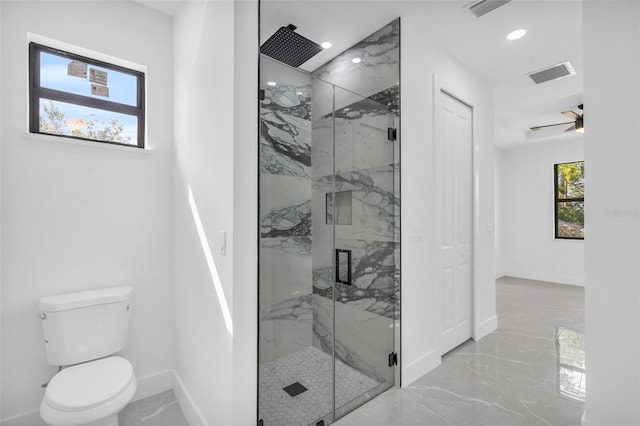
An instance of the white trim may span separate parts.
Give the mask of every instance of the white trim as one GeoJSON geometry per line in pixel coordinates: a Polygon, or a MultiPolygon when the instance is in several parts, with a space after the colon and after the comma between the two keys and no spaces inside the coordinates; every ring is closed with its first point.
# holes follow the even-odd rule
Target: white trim
{"type": "Polygon", "coordinates": [[[552,274],[534,271],[516,270],[504,269],[502,276],[527,279],[547,282],[552,283],[563,284],[584,287],[585,280],[584,276],[576,275],[552,274]]]}
{"type": "Polygon", "coordinates": [[[164,370],[166,371],[157,372],[137,379],[138,381],[138,387],[131,401],[134,402],[172,389],[173,379],[172,370],[164,370]]]}
{"type": "Polygon", "coordinates": [[[177,372],[173,370],[173,391],[180,406],[187,420],[191,426],[208,426],[208,424],[205,420],[203,415],[196,405],[177,372]]]}
{"type": "Polygon", "coordinates": [[[87,147],[124,151],[128,152],[149,153],[153,150],[147,148],[140,148],[134,145],[129,146],[102,142],[80,140],[63,136],[56,136],[45,134],[25,132],[21,132],[20,136],[23,140],[27,140],[50,143],[51,142],[73,145],[87,147]]]}
{"type": "Polygon", "coordinates": [[[41,419],[40,415],[39,410],[15,416],[8,419],[3,419],[0,426],[47,426],[45,422],[41,419]]]}
{"type": "Polygon", "coordinates": [[[474,341],[478,341],[498,328],[498,319],[497,315],[493,315],[493,316],[483,321],[478,323],[477,326],[474,323],[473,333],[473,337],[474,341]]]}
{"type": "Polygon", "coordinates": [[[27,42],[32,42],[44,45],[48,47],[65,51],[115,65],[141,72],[147,74],[147,66],[124,59],[86,48],[37,34],[28,32],[27,35],[27,42]]]}
{"type": "Polygon", "coordinates": [[[410,363],[402,362],[402,387],[405,388],[415,381],[441,364],[441,356],[436,351],[432,350],[416,360],[410,363]]]}

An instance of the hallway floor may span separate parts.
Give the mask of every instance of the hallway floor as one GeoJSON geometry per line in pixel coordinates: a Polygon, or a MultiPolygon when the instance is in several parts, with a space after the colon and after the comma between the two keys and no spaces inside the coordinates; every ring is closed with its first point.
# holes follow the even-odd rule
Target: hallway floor
{"type": "Polygon", "coordinates": [[[478,342],[469,340],[444,356],[441,365],[406,388],[391,390],[333,424],[340,426],[379,425],[475,425],[500,426],[539,425],[579,426],[582,414],[585,391],[584,350],[584,288],[507,277],[497,280],[498,329],[478,342]]]}

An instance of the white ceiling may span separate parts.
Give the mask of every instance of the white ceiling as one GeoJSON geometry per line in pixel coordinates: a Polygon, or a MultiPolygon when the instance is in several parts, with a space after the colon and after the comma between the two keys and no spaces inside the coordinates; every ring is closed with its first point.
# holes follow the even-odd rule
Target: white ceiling
{"type": "MultiPolygon", "coordinates": [[[[409,14],[420,14],[431,39],[465,66],[493,85],[495,92],[495,128],[496,146],[511,147],[542,140],[576,137],[581,134],[571,133],[562,134],[563,127],[552,128],[550,137],[533,139],[527,135],[529,127],[571,121],[560,112],[571,109],[580,113],[576,106],[583,102],[582,13],[582,0],[515,0],[478,19],[466,8],[474,2],[470,0],[372,1],[357,0],[339,1],[315,0],[261,0],[261,37],[262,43],[281,26],[293,24],[298,27],[297,32],[316,42],[331,41],[333,45],[304,64],[300,68],[311,71],[397,17],[409,14]],[[570,60],[576,71],[575,76],[536,85],[526,74],[570,60]],[[511,42],[505,39],[507,32],[524,27],[528,32],[524,38],[511,42]]],[[[181,1],[141,0],[139,2],[167,14],[174,15],[178,11],[181,1]]],[[[549,131],[534,133],[533,136],[548,135],[549,131]]]]}
{"type": "MultiPolygon", "coordinates": [[[[521,145],[530,140],[527,135],[529,127],[571,121],[560,112],[571,109],[580,113],[577,105],[582,103],[583,68],[582,51],[582,2],[578,0],[515,0],[477,19],[467,8],[472,2],[468,0],[424,1],[299,1],[263,0],[261,12],[261,41],[265,40],[280,27],[292,23],[298,27],[297,32],[317,42],[332,41],[333,47],[319,54],[300,67],[311,71],[398,16],[409,13],[417,13],[424,18],[424,25],[433,41],[493,86],[495,90],[495,128],[496,146],[503,147],[521,145]],[[577,74],[567,78],[536,85],[526,74],[570,60],[577,74]],[[524,27],[529,33],[518,41],[506,41],[507,32],[524,27]]],[[[574,133],[561,134],[567,125],[532,134],[534,136],[550,136],[554,139],[580,136],[574,133]]]]}

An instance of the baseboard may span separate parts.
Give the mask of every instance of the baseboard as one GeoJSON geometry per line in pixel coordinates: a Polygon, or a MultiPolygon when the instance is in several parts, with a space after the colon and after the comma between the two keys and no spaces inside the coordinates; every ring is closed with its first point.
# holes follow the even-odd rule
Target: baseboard
{"type": "Polygon", "coordinates": [[[579,276],[555,274],[542,273],[529,271],[510,270],[505,272],[504,276],[519,278],[563,284],[578,286],[584,286],[584,276],[579,276]]]}
{"type": "Polygon", "coordinates": [[[40,418],[39,410],[31,412],[12,417],[12,418],[2,420],[1,426],[47,426],[45,422],[40,418]]]}
{"type": "Polygon", "coordinates": [[[494,315],[479,323],[478,325],[474,326],[474,331],[473,340],[477,341],[494,331],[498,328],[498,320],[497,315],[494,315]]]}
{"type": "Polygon", "coordinates": [[[191,426],[208,426],[202,414],[191,397],[183,382],[176,371],[173,371],[173,392],[187,420],[191,426]]]}
{"type": "Polygon", "coordinates": [[[171,370],[166,370],[161,372],[157,372],[149,375],[137,378],[138,382],[138,386],[135,394],[132,400],[132,402],[152,396],[165,391],[171,390],[173,383],[173,374],[171,370]]]}
{"type": "Polygon", "coordinates": [[[405,365],[405,362],[402,362],[402,387],[406,387],[422,376],[435,368],[441,364],[441,358],[435,351],[431,351],[414,361],[405,365]]]}

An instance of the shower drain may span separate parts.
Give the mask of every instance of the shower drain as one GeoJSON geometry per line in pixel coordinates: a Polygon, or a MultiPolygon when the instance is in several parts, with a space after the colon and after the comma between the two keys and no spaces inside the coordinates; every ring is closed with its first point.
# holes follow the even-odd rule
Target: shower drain
{"type": "Polygon", "coordinates": [[[284,391],[288,393],[291,397],[294,397],[306,391],[308,389],[299,382],[296,382],[283,388],[284,391]]]}

